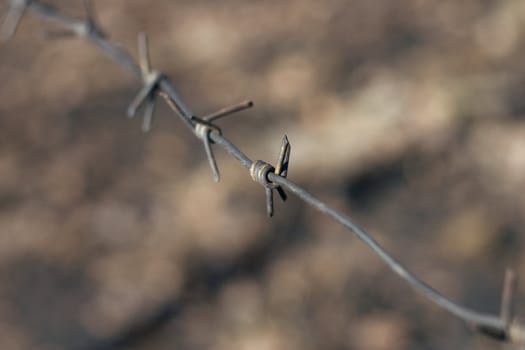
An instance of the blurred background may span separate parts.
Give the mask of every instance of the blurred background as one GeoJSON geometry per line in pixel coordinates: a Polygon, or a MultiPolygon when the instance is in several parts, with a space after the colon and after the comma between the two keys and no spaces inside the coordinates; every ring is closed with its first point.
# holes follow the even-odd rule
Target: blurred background
{"type": "MultiPolygon", "coordinates": [[[[43,35],[58,28],[26,15],[14,40],[0,46],[0,345],[1,349],[138,349],[254,349],[501,349],[500,345],[473,333],[461,322],[414,293],[349,232],[295,198],[277,205],[274,219],[266,219],[263,190],[236,161],[216,147],[222,182],[214,184],[201,144],[161,102],[150,134],[141,133],[139,118],[129,122],[125,115],[127,106],[140,87],[137,81],[84,40],[43,40],[43,35]]],[[[255,102],[255,108],[220,122],[225,134],[252,158],[274,162],[284,133],[293,145],[289,177],[332,206],[350,215],[414,272],[449,297],[479,311],[498,313],[502,280],[507,265],[525,277],[523,226],[525,218],[525,1],[337,0],[241,1],[115,0],[95,2],[99,21],[112,40],[136,55],[136,34],[143,30],[149,34],[153,66],[169,74],[184,100],[199,116],[248,98],[255,102]]],[[[48,1],[74,16],[84,16],[81,1],[48,1]]],[[[525,288],[520,288],[517,315],[524,315],[525,288]]],[[[8,1],[1,2],[0,10],[5,14],[8,1]]]]}

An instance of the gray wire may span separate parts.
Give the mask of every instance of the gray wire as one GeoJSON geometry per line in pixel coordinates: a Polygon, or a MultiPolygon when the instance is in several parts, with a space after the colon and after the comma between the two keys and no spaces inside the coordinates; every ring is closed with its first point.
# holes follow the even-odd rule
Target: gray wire
{"type": "Polygon", "coordinates": [[[269,172],[268,176],[269,180],[289,190],[297,196],[321,212],[331,217],[349,229],[386,263],[388,267],[417,291],[454,315],[469,323],[482,324],[488,327],[501,329],[505,326],[504,322],[501,318],[476,312],[455,303],[443,295],[413,274],[391,255],[363,229],[352,221],[349,217],[337,211],[318,199],[301,187],[289,180],[285,178],[269,172]]]}

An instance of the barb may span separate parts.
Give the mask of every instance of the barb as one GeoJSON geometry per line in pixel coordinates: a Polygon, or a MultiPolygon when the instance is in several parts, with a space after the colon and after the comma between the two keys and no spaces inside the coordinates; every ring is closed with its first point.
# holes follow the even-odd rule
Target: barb
{"type": "Polygon", "coordinates": [[[267,216],[272,217],[274,213],[274,209],[273,190],[277,190],[282,200],[286,202],[287,196],[282,187],[270,181],[268,177],[270,173],[286,178],[287,174],[291,148],[290,144],[286,135],[283,138],[278,160],[275,168],[268,163],[261,160],[254,162],[250,168],[250,174],[253,180],[261,185],[265,188],[266,200],[267,216]]]}
{"type": "Polygon", "coordinates": [[[133,118],[140,107],[144,105],[144,112],[142,128],[143,132],[148,132],[151,127],[152,119],[156,103],[156,95],[158,91],[160,82],[165,78],[164,74],[155,70],[152,70],[149,54],[147,37],[144,32],[138,34],[138,40],[139,62],[142,78],[144,85],[142,89],[138,93],[129,106],[127,113],[129,118],[133,118]]]}
{"type": "MultiPolygon", "coordinates": [[[[11,0],[11,5],[7,20],[1,29],[11,37],[24,13],[29,11],[33,14],[74,32],[80,37],[85,37],[93,43],[107,56],[146,84],[132,104],[131,110],[136,111],[146,99],[151,104],[150,98],[158,92],[174,110],[183,122],[203,141],[214,176],[219,176],[215,160],[211,151],[211,142],[221,146],[243,166],[249,170],[253,179],[265,188],[267,209],[269,216],[273,215],[273,190],[277,190],[284,201],[287,197],[283,189],[286,189],[321,212],[331,217],[350,230],[370,248],[387,266],[413,289],[441,308],[470,325],[480,333],[498,340],[525,346],[525,326],[516,320],[513,313],[514,297],[517,282],[513,272],[507,272],[504,285],[501,311],[501,315],[491,315],[478,312],[454,302],[427,284],[406,268],[373,239],[371,235],[352,221],[349,217],[331,208],[298,185],[286,178],[289,164],[290,145],[285,135],[275,168],[264,161],[253,161],[223,135],[220,129],[213,124],[215,120],[245,108],[233,106],[202,118],[195,117],[189,108],[183,102],[169,78],[163,75],[162,80],[151,71],[147,49],[146,37],[139,36],[140,65],[136,63],[131,56],[107,40],[95,24],[93,10],[88,0],[84,1],[88,14],[88,21],[80,21],[64,14],[50,6],[41,4],[38,0],[11,0]],[[80,25],[91,30],[78,31],[80,25]]],[[[146,118],[144,122],[149,127],[150,119],[146,118]]],[[[146,116],[153,111],[146,110],[146,116]]]]}
{"type": "Polygon", "coordinates": [[[235,105],[229,106],[215,112],[204,117],[202,118],[210,122],[212,122],[226,116],[232,115],[233,114],[250,108],[254,106],[252,101],[244,101],[235,105]]]}
{"type": "Polygon", "coordinates": [[[85,38],[91,37],[98,38],[105,38],[106,36],[99,26],[93,3],[91,0],[83,0],[83,3],[86,14],[86,19],[75,26],[72,34],[85,38]]]}
{"type": "Polygon", "coordinates": [[[0,35],[0,39],[3,41],[7,41],[11,39],[15,34],[24,15],[27,8],[30,4],[32,0],[9,0],[9,9],[2,24],[0,35]]]}
{"type": "MultiPolygon", "coordinates": [[[[195,116],[191,118],[195,123],[195,129],[194,129],[196,136],[203,141],[204,146],[208,161],[211,168],[215,183],[220,181],[220,175],[216,161],[211,147],[210,132],[216,132],[220,135],[222,135],[222,130],[212,122],[214,121],[252,107],[253,103],[250,101],[244,101],[238,104],[224,108],[202,118],[195,116]]],[[[173,104],[170,104],[173,110],[173,104]]]]}
{"type": "Polygon", "coordinates": [[[523,329],[520,330],[516,325],[517,324],[514,320],[514,314],[515,294],[517,287],[517,277],[514,271],[510,269],[507,269],[505,274],[503,286],[501,306],[500,318],[504,325],[504,332],[500,329],[492,327],[487,327],[483,325],[472,325],[478,328],[478,331],[491,337],[501,340],[506,340],[519,338],[523,338],[525,334],[523,329]]]}

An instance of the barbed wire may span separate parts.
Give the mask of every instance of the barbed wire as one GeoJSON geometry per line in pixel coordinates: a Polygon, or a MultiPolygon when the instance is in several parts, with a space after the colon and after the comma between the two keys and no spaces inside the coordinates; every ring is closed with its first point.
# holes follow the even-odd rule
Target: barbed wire
{"type": "Polygon", "coordinates": [[[182,121],[203,143],[214,180],[218,182],[220,178],[218,167],[212,150],[211,143],[222,147],[244,167],[248,169],[253,180],[265,188],[267,214],[270,218],[274,214],[273,193],[275,189],[283,201],[287,200],[286,189],[319,211],[329,216],[351,231],[361,240],[396,274],[413,289],[427,298],[431,302],[465,322],[478,332],[494,339],[525,347],[525,326],[514,317],[514,298],[517,286],[517,275],[508,268],[504,278],[500,315],[485,314],[463,306],[453,301],[429,285],[416,275],[410,271],[384,249],[369,233],[358,225],[348,216],[330,207],[300,186],[287,178],[291,148],[286,134],[283,138],[278,160],[275,166],[261,160],[252,160],[222,134],[220,127],[215,124],[217,120],[253,106],[252,101],[246,101],[230,106],[204,117],[195,116],[179,95],[175,87],[167,75],[152,68],[146,34],[141,32],[138,36],[139,62],[135,61],[131,55],[110,41],[99,25],[93,5],[90,0],[83,0],[87,18],[80,19],[67,15],[55,7],[43,3],[38,0],[7,0],[9,9],[0,29],[0,40],[5,41],[11,39],[15,34],[22,18],[28,13],[58,25],[63,32],[54,35],[79,37],[91,42],[117,64],[123,67],[143,84],[136,96],[129,105],[127,113],[129,117],[135,116],[140,108],[144,110],[142,128],[145,132],[150,130],[157,97],[161,97],[182,121]]]}

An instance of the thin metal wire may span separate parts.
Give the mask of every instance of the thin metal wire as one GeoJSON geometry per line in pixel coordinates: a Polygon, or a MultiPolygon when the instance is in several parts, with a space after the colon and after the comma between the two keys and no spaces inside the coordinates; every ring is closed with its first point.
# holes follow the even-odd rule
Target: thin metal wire
{"type": "Polygon", "coordinates": [[[489,327],[500,329],[505,325],[501,318],[476,312],[455,303],[424,282],[412,273],[393,257],[378,243],[373,239],[371,235],[355,223],[347,216],[337,211],[318,199],[301,187],[287,179],[272,173],[268,173],[268,179],[271,181],[282,186],[318,210],[334,219],[349,229],[386,263],[390,269],[398,275],[417,291],[421,293],[435,303],[460,318],[469,323],[483,324],[489,327]]]}
{"type": "Polygon", "coordinates": [[[22,17],[23,17],[27,7],[31,4],[31,0],[9,0],[9,8],[7,13],[2,24],[0,32],[0,38],[2,41],[6,41],[12,38],[15,34],[20,24],[22,17]]]}
{"type": "MultiPolygon", "coordinates": [[[[337,211],[318,199],[301,187],[286,178],[289,160],[289,148],[282,146],[278,162],[279,170],[264,171],[264,181],[260,179],[265,188],[266,193],[272,192],[272,186],[286,189],[321,212],[333,218],[351,231],[359,238],[377,255],[384,261],[391,270],[416,291],[424,296],[436,305],[469,324],[480,333],[502,341],[506,341],[519,345],[525,345],[525,327],[514,319],[512,312],[516,283],[516,279],[513,273],[507,273],[502,301],[501,315],[497,316],[478,312],[454,302],[423,281],[405,267],[382,247],[363,229],[356,224],[347,216],[337,211]]],[[[138,79],[142,81],[143,76],[141,68],[129,54],[110,42],[95,25],[93,19],[94,14],[90,3],[88,11],[89,20],[95,28],[85,32],[85,37],[95,44],[104,54],[127,70],[138,79]]],[[[73,18],[62,13],[54,7],[43,4],[36,0],[28,1],[12,0],[11,4],[25,3],[25,11],[56,24],[81,36],[78,30],[79,26],[85,25],[86,21],[73,18]]],[[[182,100],[169,78],[165,77],[158,83],[159,94],[170,104],[187,127],[194,131],[199,121],[195,119],[191,111],[182,100]]],[[[245,168],[251,169],[254,162],[222,134],[219,129],[212,129],[207,132],[207,138],[223,148],[245,168]]],[[[222,114],[218,112],[208,117],[213,120],[220,118],[222,114]]],[[[18,25],[22,15],[7,20],[13,21],[18,25]]],[[[6,27],[12,29],[13,25],[4,23],[6,27]]]]}
{"type": "Polygon", "coordinates": [[[515,295],[517,287],[517,276],[512,270],[508,269],[506,270],[503,291],[502,296],[500,318],[508,325],[511,323],[514,317],[513,313],[514,311],[515,295]]]}
{"type": "Polygon", "coordinates": [[[224,117],[244,110],[253,107],[253,102],[251,101],[244,101],[235,105],[227,107],[208,115],[202,118],[210,122],[212,122],[219,119],[224,117]]]}

